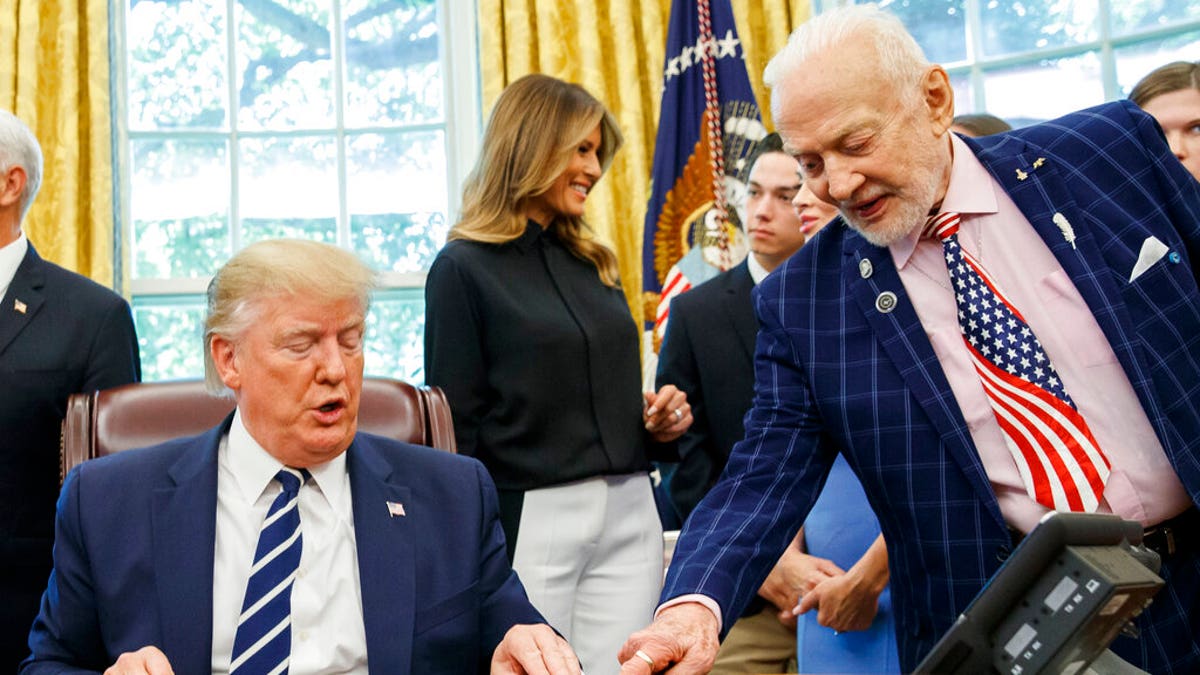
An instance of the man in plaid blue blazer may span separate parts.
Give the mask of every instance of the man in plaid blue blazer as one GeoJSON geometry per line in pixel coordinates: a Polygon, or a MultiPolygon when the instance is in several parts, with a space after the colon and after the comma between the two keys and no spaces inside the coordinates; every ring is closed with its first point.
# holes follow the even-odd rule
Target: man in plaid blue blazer
{"type": "Polygon", "coordinates": [[[940,243],[919,238],[927,217],[943,210],[962,213],[961,241],[1011,296],[1038,337],[1113,466],[1099,509],[1142,522],[1149,532],[1172,526],[1174,545],[1161,547],[1165,587],[1137,620],[1141,639],[1119,638],[1111,648],[1130,662],[1153,673],[1200,672],[1200,296],[1193,259],[1200,254],[1200,185],[1172,155],[1156,123],[1127,102],[1110,103],[1014,132],[972,141],[950,135],[954,95],[944,70],[928,62],[897,20],[876,8],[859,6],[829,11],[803,25],[766,69],[776,124],[817,196],[838,206],[843,214],[755,291],[760,328],[756,349],[756,393],[743,441],[736,446],[721,480],[694,511],[677,546],[654,624],[632,636],[620,653],[625,673],[705,673],[721,635],[752,595],[811,507],[837,453],[844,454],[866,489],[888,543],[901,665],[911,671],[1010,554],[1015,533],[1027,532],[1045,511],[1022,488],[1002,434],[965,352],[940,243]]]}

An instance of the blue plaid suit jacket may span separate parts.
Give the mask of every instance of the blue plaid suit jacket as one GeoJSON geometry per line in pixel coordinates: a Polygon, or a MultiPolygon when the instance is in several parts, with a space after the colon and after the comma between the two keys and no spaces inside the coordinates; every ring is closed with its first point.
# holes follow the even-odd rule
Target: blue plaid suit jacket
{"type": "MultiPolygon", "coordinates": [[[[1009,533],[956,401],[886,249],[875,247],[838,222],[829,227],[755,290],[761,328],[757,342],[755,403],[746,420],[746,438],[735,447],[723,477],[693,513],[678,544],[662,598],[701,592],[717,600],[725,617],[737,617],[811,508],[837,453],[842,452],[861,479],[887,539],[902,666],[911,671],[997,569],[1012,547],[1009,533]],[[890,314],[876,310],[876,297],[885,290],[895,293],[899,302],[890,314]],[[875,272],[865,280],[858,271],[861,260],[869,260],[875,272]]],[[[1049,246],[1090,307],[1123,366],[1176,471],[1195,503],[1200,503],[1200,296],[1194,264],[1200,255],[1200,185],[1172,156],[1154,120],[1126,101],[1095,107],[1040,125],[968,143],[1049,246]],[[1144,240],[1154,235],[1173,252],[1131,283],[1129,278],[1144,240]],[[1066,217],[1077,235],[1073,248],[1052,220],[1057,212],[1066,217]]],[[[1119,639],[1113,649],[1153,673],[1200,671],[1200,564],[1195,553],[1172,556],[1163,567],[1168,586],[1140,620],[1142,640],[1119,639]]]]}

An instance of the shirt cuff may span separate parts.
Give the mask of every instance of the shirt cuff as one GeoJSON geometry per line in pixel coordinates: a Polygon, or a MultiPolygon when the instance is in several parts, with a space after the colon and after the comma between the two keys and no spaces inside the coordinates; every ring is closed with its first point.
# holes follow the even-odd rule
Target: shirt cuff
{"type": "Polygon", "coordinates": [[[657,618],[660,613],[666,609],[674,606],[686,603],[698,603],[711,611],[717,620],[719,632],[723,624],[722,613],[720,608],[716,601],[708,596],[701,594],[686,594],[674,598],[660,605],[655,611],[654,618],[657,618]]]}

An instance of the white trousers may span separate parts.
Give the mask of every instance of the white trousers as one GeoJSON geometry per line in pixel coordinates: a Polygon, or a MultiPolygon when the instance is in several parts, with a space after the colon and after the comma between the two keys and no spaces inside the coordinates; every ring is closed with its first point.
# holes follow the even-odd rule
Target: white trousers
{"type": "Polygon", "coordinates": [[[605,476],[525,492],[514,556],[514,566],[534,606],[572,644],[587,675],[613,675],[619,672],[618,651],[630,634],[650,623],[661,589],[663,574],[663,545],[662,530],[647,473],[605,476]]]}

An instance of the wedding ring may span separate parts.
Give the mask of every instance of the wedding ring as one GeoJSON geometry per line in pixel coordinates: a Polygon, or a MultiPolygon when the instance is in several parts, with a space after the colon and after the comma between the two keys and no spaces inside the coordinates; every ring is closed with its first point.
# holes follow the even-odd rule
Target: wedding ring
{"type": "Polygon", "coordinates": [[[681,421],[683,418],[683,414],[681,409],[678,408],[673,411],[673,415],[674,415],[677,421],[681,421]]]}
{"type": "Polygon", "coordinates": [[[635,651],[634,656],[638,657],[647,663],[653,673],[654,667],[654,662],[652,658],[643,651],[639,649],[635,651]]]}

